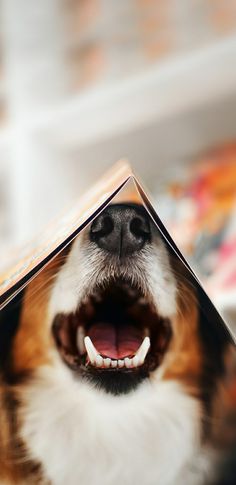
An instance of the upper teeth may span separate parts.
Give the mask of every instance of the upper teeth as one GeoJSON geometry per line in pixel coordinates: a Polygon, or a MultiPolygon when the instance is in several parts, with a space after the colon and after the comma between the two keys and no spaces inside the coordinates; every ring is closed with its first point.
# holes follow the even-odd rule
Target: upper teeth
{"type": "Polygon", "coordinates": [[[92,364],[95,364],[96,360],[96,358],[99,354],[97,350],[93,344],[90,338],[91,337],[86,336],[84,339],[84,344],[86,348],[89,358],[92,364]]]}
{"type": "Polygon", "coordinates": [[[142,364],[144,362],[145,358],[150,347],[150,338],[147,336],[146,336],[143,341],[141,345],[137,351],[135,357],[133,358],[137,358],[142,364]]]}
{"type": "Polygon", "coordinates": [[[104,367],[107,368],[111,367],[113,368],[117,367],[121,368],[124,367],[129,368],[141,366],[143,364],[147,354],[150,347],[150,339],[147,335],[143,341],[133,358],[126,357],[123,359],[115,360],[117,359],[104,358],[101,356],[92,342],[89,336],[84,337],[84,344],[91,364],[95,366],[100,368],[104,367]]]}

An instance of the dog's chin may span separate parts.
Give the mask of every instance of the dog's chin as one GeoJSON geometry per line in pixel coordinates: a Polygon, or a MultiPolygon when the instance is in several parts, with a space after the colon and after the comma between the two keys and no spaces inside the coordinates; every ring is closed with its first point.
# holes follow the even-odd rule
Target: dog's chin
{"type": "Polygon", "coordinates": [[[167,351],[171,337],[171,323],[168,319],[160,317],[150,296],[143,293],[139,287],[129,280],[121,279],[112,279],[101,287],[97,286],[79,303],[76,312],[68,314],[58,314],[54,319],[52,329],[57,349],[63,361],[77,377],[86,380],[92,385],[107,392],[116,395],[127,393],[133,390],[156,369],[160,366],[167,351]]]}

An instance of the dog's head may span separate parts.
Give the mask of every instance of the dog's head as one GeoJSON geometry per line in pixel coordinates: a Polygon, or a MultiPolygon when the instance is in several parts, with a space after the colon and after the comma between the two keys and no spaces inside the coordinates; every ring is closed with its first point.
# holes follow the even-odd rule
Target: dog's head
{"type": "Polygon", "coordinates": [[[45,468],[52,483],[94,483],[106,479],[106,483],[119,483],[112,478],[115,469],[116,477],[128,477],[126,483],[141,481],[145,483],[164,483],[163,478],[171,476],[165,483],[176,483],[176,475],[186,466],[195,471],[195,461],[201,460],[200,441],[228,448],[232,432],[232,419],[228,425],[230,413],[224,412],[223,401],[228,402],[223,376],[226,339],[221,326],[209,321],[198,303],[201,294],[189,272],[169,247],[144,208],[138,205],[109,205],[88,227],[29,284],[25,293],[18,327],[14,325],[14,338],[9,338],[9,350],[4,367],[6,377],[13,386],[12,401],[17,409],[17,415],[10,421],[21,427],[17,434],[23,441],[23,447],[45,468]],[[94,467],[90,476],[91,456],[96,457],[94,467]],[[64,457],[69,445],[70,450],[65,465],[64,457]],[[111,462],[110,475],[106,470],[111,462]]]}
{"type": "Polygon", "coordinates": [[[199,378],[202,362],[201,340],[199,336],[198,313],[194,289],[177,258],[171,256],[161,235],[144,208],[138,205],[117,204],[108,206],[74,241],[70,246],[50,264],[41,273],[29,286],[25,294],[19,330],[15,339],[13,351],[14,368],[20,373],[33,370],[46,363],[56,363],[60,359],[71,371],[78,380],[87,380],[89,384],[115,394],[124,393],[134,389],[145,379],[163,379],[176,378],[194,384],[199,378]]]}

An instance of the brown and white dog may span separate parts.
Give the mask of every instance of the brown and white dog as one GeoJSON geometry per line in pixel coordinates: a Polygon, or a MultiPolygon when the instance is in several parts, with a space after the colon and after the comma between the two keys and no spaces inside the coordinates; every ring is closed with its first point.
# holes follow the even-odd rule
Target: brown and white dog
{"type": "Polygon", "coordinates": [[[193,281],[178,259],[172,254],[144,208],[138,205],[119,204],[111,205],[31,282],[24,294],[19,320],[15,324],[9,314],[2,327],[0,405],[0,485],[31,485],[35,484],[70,485],[130,485],[134,483],[145,485],[196,485],[206,483],[216,483],[212,477],[219,459],[219,432],[226,393],[224,389],[225,357],[229,345],[223,331],[214,332],[201,315],[193,281]]]}

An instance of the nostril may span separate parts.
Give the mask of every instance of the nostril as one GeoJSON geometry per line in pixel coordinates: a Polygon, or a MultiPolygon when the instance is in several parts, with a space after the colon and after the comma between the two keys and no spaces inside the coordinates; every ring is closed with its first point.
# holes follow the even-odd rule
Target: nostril
{"type": "Polygon", "coordinates": [[[141,238],[145,240],[148,240],[150,236],[150,227],[148,221],[140,217],[135,217],[131,220],[130,225],[130,232],[135,236],[138,238],[141,238]]]}
{"type": "Polygon", "coordinates": [[[91,226],[90,235],[91,233],[91,239],[95,241],[96,242],[101,238],[105,236],[107,236],[113,231],[114,227],[114,223],[112,219],[109,215],[105,215],[101,215],[95,219],[91,226]]]}

